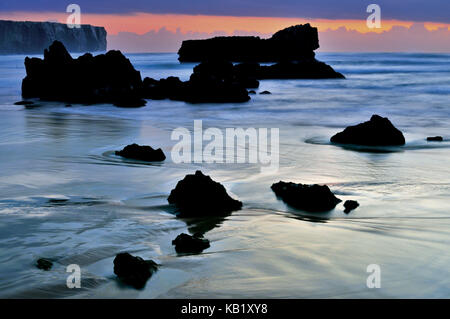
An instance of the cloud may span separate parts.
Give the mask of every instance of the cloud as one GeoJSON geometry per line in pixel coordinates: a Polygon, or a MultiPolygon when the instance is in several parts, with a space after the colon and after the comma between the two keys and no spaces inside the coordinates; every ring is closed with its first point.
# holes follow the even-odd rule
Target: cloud
{"type": "MultiPolygon", "coordinates": [[[[393,27],[391,30],[380,33],[363,33],[353,30],[348,30],[344,27],[334,30],[327,30],[319,32],[320,47],[319,51],[338,52],[434,52],[450,52],[450,30],[447,28],[441,28],[431,31],[425,28],[424,24],[416,23],[409,28],[400,26],[393,27]]],[[[108,35],[108,49],[118,49],[125,52],[177,52],[183,40],[192,39],[201,39],[223,35],[255,35],[263,38],[270,37],[271,34],[237,30],[230,34],[223,31],[217,31],[209,33],[205,32],[190,32],[182,33],[179,28],[174,32],[170,31],[165,28],[162,28],[157,31],[151,31],[142,35],[129,32],[121,32],[116,35],[108,35]]]]}
{"type": "MultiPolygon", "coordinates": [[[[126,14],[137,12],[168,14],[188,14],[240,16],[283,17],[315,18],[332,19],[365,19],[369,15],[366,11],[367,6],[372,1],[348,0],[317,0],[311,1],[289,0],[188,0],[94,0],[77,0],[76,3],[80,5],[83,13],[126,14]]],[[[373,1],[381,6],[382,18],[415,21],[428,21],[450,23],[450,1],[444,0],[411,0],[405,1],[383,0],[373,1]]],[[[1,1],[0,6],[0,12],[23,11],[37,11],[41,12],[50,11],[65,12],[67,3],[56,0],[22,0],[20,1],[1,1]]]]}

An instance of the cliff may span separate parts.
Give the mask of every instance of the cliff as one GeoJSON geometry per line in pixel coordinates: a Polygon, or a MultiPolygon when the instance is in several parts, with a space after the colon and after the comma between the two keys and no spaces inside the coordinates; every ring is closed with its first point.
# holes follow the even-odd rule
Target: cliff
{"type": "Polygon", "coordinates": [[[199,62],[214,59],[221,59],[236,62],[269,62],[290,61],[315,58],[314,52],[319,46],[318,33],[317,29],[309,24],[294,26],[278,31],[269,39],[262,39],[258,37],[244,36],[217,37],[203,40],[189,40],[183,41],[182,45],[178,52],[180,62],[199,62]]]}
{"type": "Polygon", "coordinates": [[[81,28],[68,28],[66,24],[50,22],[21,22],[0,20],[0,54],[41,54],[54,40],[58,40],[63,43],[69,52],[106,51],[106,30],[102,27],[97,27],[89,25],[81,25],[81,28]]]}

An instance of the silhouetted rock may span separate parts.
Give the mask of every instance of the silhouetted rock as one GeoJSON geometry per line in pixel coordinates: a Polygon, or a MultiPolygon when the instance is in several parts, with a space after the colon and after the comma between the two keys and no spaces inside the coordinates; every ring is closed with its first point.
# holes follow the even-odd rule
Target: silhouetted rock
{"type": "Polygon", "coordinates": [[[246,79],[239,79],[234,76],[232,63],[221,61],[209,61],[201,63],[195,67],[186,88],[185,95],[182,100],[193,103],[203,103],[211,102],[215,103],[238,102],[247,102],[250,98],[246,89],[247,87],[246,79]]]}
{"type": "Polygon", "coordinates": [[[300,61],[284,61],[268,66],[261,66],[258,77],[258,79],[334,79],[343,79],[345,78],[341,73],[337,72],[330,66],[313,58],[314,59],[307,59],[300,61]]]}
{"type": "Polygon", "coordinates": [[[140,289],[144,287],[147,281],[157,269],[158,265],[154,261],[150,260],[144,260],[140,257],[131,255],[125,252],[126,253],[119,253],[115,258],[113,262],[114,264],[114,272],[120,280],[126,284],[130,285],[137,289],[140,289]]]}
{"type": "Polygon", "coordinates": [[[211,216],[227,214],[232,211],[239,210],[242,206],[241,202],[230,197],[227,193],[223,185],[214,181],[208,176],[204,175],[201,171],[196,171],[195,174],[186,175],[184,179],[178,182],[175,188],[171,192],[168,198],[168,203],[176,205],[180,217],[201,216],[211,216]]]}
{"type": "Polygon", "coordinates": [[[53,265],[52,261],[46,258],[41,258],[37,260],[36,265],[37,268],[47,271],[51,269],[53,265]]]}
{"type": "Polygon", "coordinates": [[[344,131],[338,133],[331,137],[331,142],[342,144],[353,144],[371,146],[380,146],[401,145],[405,145],[405,139],[401,131],[394,127],[390,121],[386,118],[381,117],[377,115],[373,115],[370,120],[370,121],[347,127],[344,131]]]}
{"type": "Polygon", "coordinates": [[[277,196],[281,198],[285,203],[295,208],[311,212],[317,212],[328,211],[334,208],[341,200],[335,197],[334,195],[326,185],[321,185],[313,184],[315,185],[298,184],[290,182],[285,182],[281,181],[272,185],[271,188],[277,196]]]}
{"type": "Polygon", "coordinates": [[[35,103],[31,101],[22,100],[22,101],[15,102],[14,105],[32,105],[35,103]]]}
{"type": "Polygon", "coordinates": [[[181,81],[178,77],[169,77],[166,79],[154,80],[156,79],[146,77],[143,81],[143,89],[142,96],[145,98],[158,100],[165,99],[180,99],[181,95],[183,95],[186,87],[186,82],[181,81]]]}
{"type": "Polygon", "coordinates": [[[143,82],[143,88],[142,97],[154,99],[169,99],[183,101],[191,103],[236,103],[248,101],[250,98],[246,89],[248,87],[252,87],[259,85],[259,82],[251,78],[240,78],[233,73],[234,69],[232,63],[221,61],[210,61],[199,64],[195,67],[189,81],[182,82],[178,77],[170,77],[166,79],[162,79],[158,81],[150,78],[145,78],[143,82]],[[257,82],[256,85],[253,81],[257,82]]]}
{"type": "Polygon", "coordinates": [[[265,95],[268,95],[272,93],[270,92],[266,90],[267,91],[263,91],[259,94],[265,95]]]}
{"type": "Polygon", "coordinates": [[[432,137],[427,137],[427,141],[435,141],[439,142],[443,141],[443,137],[441,136],[436,136],[432,137]]]}
{"type": "Polygon", "coordinates": [[[344,203],[344,208],[345,208],[344,212],[347,213],[355,209],[359,206],[359,203],[357,201],[351,200],[346,200],[344,203]]]}
{"type": "Polygon", "coordinates": [[[136,96],[124,96],[116,99],[113,104],[118,107],[129,108],[136,108],[145,106],[147,102],[145,100],[140,98],[136,96]]]}
{"type": "Polygon", "coordinates": [[[256,94],[256,91],[252,90],[248,91],[248,94],[256,94]]]}
{"type": "Polygon", "coordinates": [[[160,148],[156,149],[156,150],[149,146],[141,146],[137,144],[130,144],[120,151],[116,151],[115,154],[122,157],[139,160],[152,162],[153,161],[163,161],[167,158],[160,148]]]}
{"type": "Polygon", "coordinates": [[[190,235],[183,233],[176,237],[176,239],[172,241],[172,245],[175,245],[175,250],[179,253],[200,253],[205,249],[210,247],[209,240],[202,238],[202,236],[198,234],[194,234],[194,236],[190,236],[190,235]]]}
{"type": "Polygon", "coordinates": [[[183,41],[182,45],[178,52],[180,62],[199,62],[214,59],[219,59],[236,62],[250,61],[253,62],[275,62],[285,60],[300,60],[306,58],[314,58],[314,52],[319,46],[317,27],[316,28],[307,24],[293,26],[276,32],[270,39],[262,39],[258,37],[246,36],[218,37],[202,40],[189,40],[183,41]]]}
{"type": "Polygon", "coordinates": [[[55,40],[50,47],[44,51],[44,59],[25,57],[25,64],[27,76],[22,80],[22,97],[27,98],[35,97],[45,100],[52,100],[86,104],[101,103],[113,103],[123,106],[135,106],[143,104],[138,92],[142,85],[140,73],[136,71],[128,59],[119,51],[112,51],[95,56],[89,53],[84,54],[76,59],[72,58],[62,43],[55,40]]]}

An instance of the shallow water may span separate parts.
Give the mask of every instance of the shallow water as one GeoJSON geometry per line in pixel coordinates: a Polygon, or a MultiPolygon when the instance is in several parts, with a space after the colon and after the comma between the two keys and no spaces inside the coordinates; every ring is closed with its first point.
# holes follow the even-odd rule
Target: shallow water
{"type": "MultiPolygon", "coordinates": [[[[39,102],[40,107],[13,106],[20,98],[20,83],[24,75],[23,56],[0,56],[0,297],[103,298],[166,298],[257,297],[310,298],[449,297],[450,189],[450,54],[318,54],[319,58],[347,76],[347,80],[263,80],[258,91],[269,90],[272,95],[253,95],[249,103],[196,105],[170,101],[149,101],[145,108],[123,109],[107,105],[86,106],[39,102]],[[202,119],[204,128],[253,127],[280,128],[279,172],[261,172],[259,164],[176,164],[171,159],[171,132],[178,127],[193,128],[193,121],[202,119]],[[244,203],[243,209],[223,218],[199,221],[175,219],[167,202],[167,196],[178,180],[198,169],[224,184],[229,192],[244,203]],[[375,113],[388,117],[404,134],[408,143],[403,147],[370,152],[329,145],[329,137],[346,126],[367,120],[375,113]],[[270,185],[280,180],[307,183],[326,183],[339,198],[357,200],[361,206],[348,215],[343,213],[342,203],[329,213],[310,214],[287,207],[270,191],[270,185]],[[154,260],[162,266],[141,291],[125,287],[114,278],[112,259],[121,250],[154,260]],[[164,163],[148,164],[122,159],[113,155],[113,151],[133,142],[161,147],[168,157],[164,163]],[[201,230],[212,246],[199,255],[177,255],[170,241],[180,233],[201,230]],[[67,289],[65,266],[78,263],[82,270],[82,289],[67,289]],[[378,264],[381,269],[381,289],[369,289],[366,285],[368,264],[378,264]],[[46,272],[35,268],[34,263],[40,256],[55,260],[53,270],[46,272]],[[426,136],[442,135],[446,141],[439,143],[426,142],[426,136]]],[[[157,78],[174,75],[187,80],[194,64],[178,64],[175,54],[137,54],[128,56],[142,75],[157,78]]]]}

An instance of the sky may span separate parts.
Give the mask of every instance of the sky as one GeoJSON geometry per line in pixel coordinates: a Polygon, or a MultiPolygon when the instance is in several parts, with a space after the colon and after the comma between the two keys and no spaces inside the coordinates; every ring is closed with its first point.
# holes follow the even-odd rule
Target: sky
{"type": "Polygon", "coordinates": [[[320,51],[379,51],[450,52],[450,0],[373,0],[369,1],[357,0],[208,0],[68,0],[0,0],[0,19],[26,21],[52,21],[65,22],[69,15],[66,11],[66,7],[73,2],[81,7],[81,23],[104,26],[108,33],[108,49],[119,49],[129,52],[172,52],[178,49],[182,40],[193,38],[205,38],[217,35],[255,35],[266,37],[285,27],[308,22],[319,29],[320,51]],[[372,3],[379,5],[381,9],[381,28],[370,29],[365,22],[370,13],[366,11],[367,6],[372,3]]]}

